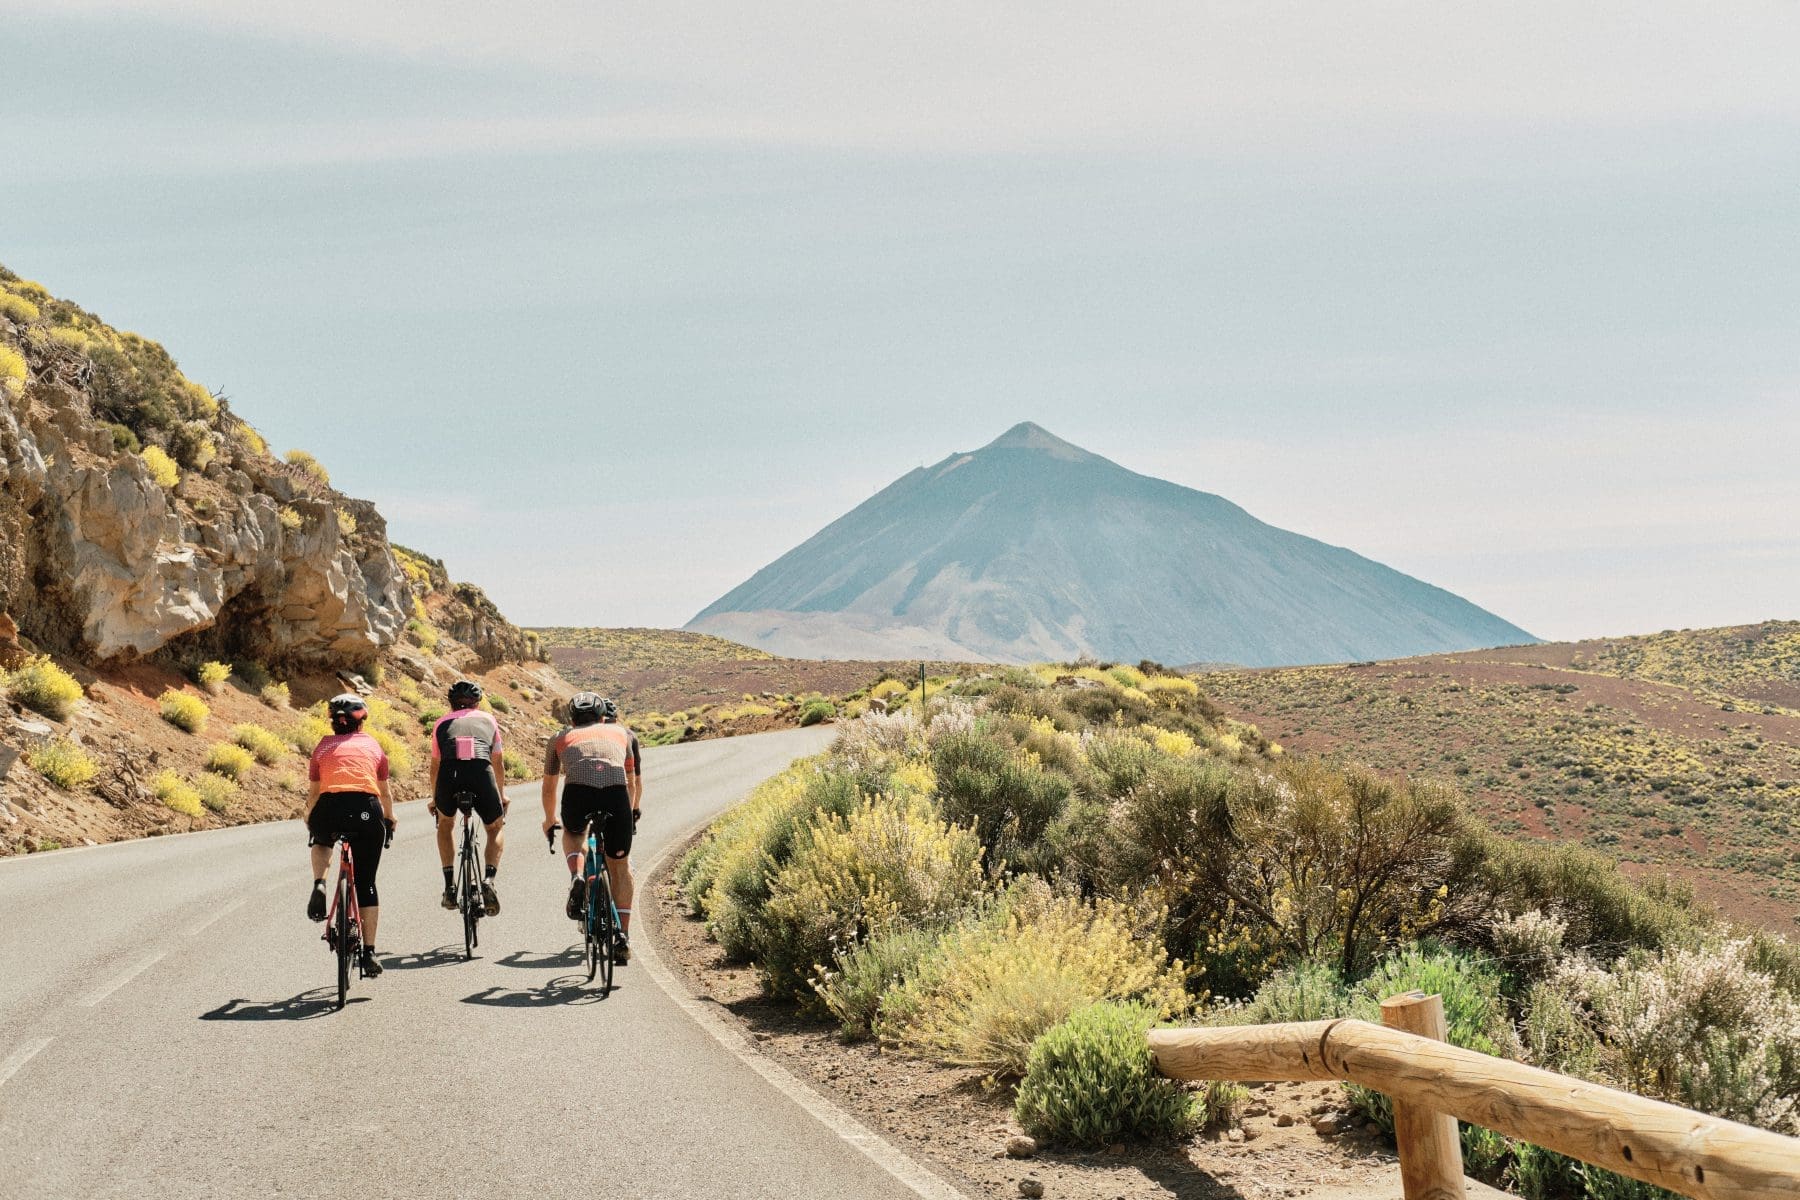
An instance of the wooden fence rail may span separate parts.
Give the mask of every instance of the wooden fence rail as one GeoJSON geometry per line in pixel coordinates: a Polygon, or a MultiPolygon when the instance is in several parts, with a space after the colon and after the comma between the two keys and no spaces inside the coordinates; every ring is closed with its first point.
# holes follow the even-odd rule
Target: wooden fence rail
{"type": "Polygon", "coordinates": [[[1799,1140],[1442,1042],[1442,1007],[1437,997],[1413,993],[1383,1002],[1384,1026],[1351,1019],[1256,1026],[1155,1030],[1148,1035],[1156,1065],[1165,1076],[1189,1080],[1290,1081],[1340,1079],[1385,1093],[1394,1100],[1405,1200],[1460,1200],[1464,1194],[1455,1120],[1480,1125],[1600,1167],[1701,1200],[1800,1200],[1799,1140]]]}

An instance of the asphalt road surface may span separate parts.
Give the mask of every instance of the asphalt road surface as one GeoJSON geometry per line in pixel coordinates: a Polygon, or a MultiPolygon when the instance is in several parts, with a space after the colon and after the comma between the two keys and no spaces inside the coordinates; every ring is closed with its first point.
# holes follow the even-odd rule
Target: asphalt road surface
{"type": "MultiPolygon", "coordinates": [[[[914,1194],[714,1040],[637,964],[620,969],[610,998],[584,983],[575,928],[560,913],[568,876],[539,833],[538,784],[512,787],[513,821],[499,879],[503,913],[482,923],[478,958],[463,962],[459,916],[438,907],[441,877],[422,803],[400,805],[398,837],[382,861],[381,979],[353,980],[350,1005],[336,1012],[332,958],[303,911],[309,881],[301,826],[295,821],[0,861],[0,1197],[430,1196],[435,1197],[906,1197],[914,1194]]],[[[651,750],[646,754],[644,815],[633,862],[645,862],[795,757],[824,748],[829,732],[806,730],[651,750]]]]}

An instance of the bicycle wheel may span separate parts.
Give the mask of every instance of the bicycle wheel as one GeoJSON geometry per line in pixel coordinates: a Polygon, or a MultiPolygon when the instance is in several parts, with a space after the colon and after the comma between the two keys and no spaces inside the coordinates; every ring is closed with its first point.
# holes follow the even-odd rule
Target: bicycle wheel
{"type": "Polygon", "coordinates": [[[465,959],[472,959],[474,949],[478,943],[477,924],[482,906],[474,864],[473,839],[471,829],[465,827],[459,862],[459,905],[462,914],[465,939],[465,959]]]}
{"type": "Polygon", "coordinates": [[[351,946],[349,908],[351,899],[347,882],[341,872],[337,883],[336,912],[334,937],[337,960],[337,1008],[341,1010],[346,1005],[353,951],[351,946]]]}
{"type": "Polygon", "coordinates": [[[597,971],[599,959],[599,942],[596,935],[594,916],[593,887],[590,879],[588,905],[583,923],[584,937],[584,948],[587,981],[591,983],[594,979],[597,971]]]}
{"type": "Polygon", "coordinates": [[[609,995],[613,984],[615,941],[615,930],[609,880],[603,868],[596,876],[594,891],[594,903],[595,915],[593,940],[597,945],[597,955],[603,996],[609,995]]]}

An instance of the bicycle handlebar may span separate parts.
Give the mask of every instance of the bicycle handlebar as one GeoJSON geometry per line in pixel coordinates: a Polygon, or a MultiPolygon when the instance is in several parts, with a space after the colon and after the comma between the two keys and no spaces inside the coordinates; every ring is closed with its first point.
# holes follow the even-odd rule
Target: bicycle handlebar
{"type": "Polygon", "coordinates": [[[562,827],[559,822],[551,826],[546,832],[547,851],[554,854],[555,850],[554,839],[556,834],[562,827]]]}

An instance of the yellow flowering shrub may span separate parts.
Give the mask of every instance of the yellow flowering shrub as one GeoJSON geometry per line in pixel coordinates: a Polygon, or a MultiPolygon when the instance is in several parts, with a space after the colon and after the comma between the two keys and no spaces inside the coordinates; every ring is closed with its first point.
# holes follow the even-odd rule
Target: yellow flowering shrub
{"type": "Polygon", "coordinates": [[[911,978],[883,997],[876,1029],[885,1044],[905,1052],[1007,1076],[1023,1075],[1033,1041],[1079,1008],[1099,1000],[1140,1000],[1165,1018],[1181,1014],[1189,1007],[1179,962],[1169,963],[1154,933],[1163,917],[1111,900],[1084,901],[1078,896],[1053,894],[1046,884],[1017,884],[997,914],[962,924],[947,935],[911,978]]]}

